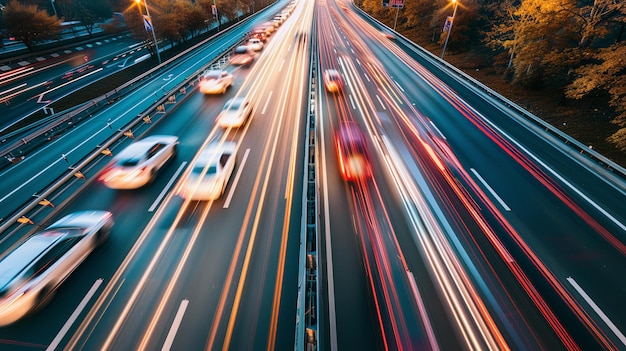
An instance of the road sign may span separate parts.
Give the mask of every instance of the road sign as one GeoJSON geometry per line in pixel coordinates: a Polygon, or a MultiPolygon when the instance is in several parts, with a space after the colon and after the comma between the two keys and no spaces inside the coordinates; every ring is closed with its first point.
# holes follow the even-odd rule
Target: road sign
{"type": "Polygon", "coordinates": [[[150,17],[146,15],[143,15],[143,20],[145,28],[148,33],[152,32],[153,28],[150,17]]]}

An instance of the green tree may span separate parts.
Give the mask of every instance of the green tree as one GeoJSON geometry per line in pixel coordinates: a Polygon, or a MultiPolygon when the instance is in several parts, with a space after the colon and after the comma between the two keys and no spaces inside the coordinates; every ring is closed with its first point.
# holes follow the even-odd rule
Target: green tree
{"type": "Polygon", "coordinates": [[[48,15],[46,11],[40,10],[34,5],[23,5],[16,0],[11,0],[5,7],[3,14],[3,20],[8,33],[23,42],[27,47],[30,52],[33,52],[33,46],[37,43],[48,40],[57,39],[61,29],[61,21],[54,16],[48,15]]]}

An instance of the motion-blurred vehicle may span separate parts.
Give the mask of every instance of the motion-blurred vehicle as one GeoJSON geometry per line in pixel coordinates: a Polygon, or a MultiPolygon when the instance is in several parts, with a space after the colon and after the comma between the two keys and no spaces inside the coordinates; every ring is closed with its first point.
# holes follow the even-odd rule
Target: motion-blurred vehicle
{"type": "Polygon", "coordinates": [[[264,30],[265,34],[268,36],[270,36],[276,29],[276,28],[272,22],[266,22],[256,27],[258,29],[260,29],[264,30]]]}
{"type": "Polygon", "coordinates": [[[355,181],[372,177],[372,170],[367,142],[365,136],[356,122],[348,121],[340,122],[335,138],[336,149],[340,172],[342,177],[348,181],[355,181]]]}
{"type": "Polygon", "coordinates": [[[251,64],[254,59],[254,53],[249,47],[244,45],[240,45],[235,48],[229,62],[233,65],[247,66],[251,64]]]}
{"type": "Polygon", "coordinates": [[[260,40],[261,42],[265,43],[267,40],[267,35],[264,29],[256,29],[252,32],[251,37],[251,38],[255,38],[260,40]]]}
{"type": "Polygon", "coordinates": [[[226,71],[220,70],[209,70],[200,78],[199,89],[203,94],[224,94],[228,88],[232,85],[234,79],[232,74],[226,71]]]}
{"type": "Polygon", "coordinates": [[[256,51],[260,51],[262,50],[264,46],[262,41],[260,39],[256,38],[250,38],[247,43],[246,46],[248,46],[251,50],[256,51]]]}
{"type": "Polygon", "coordinates": [[[392,32],[385,30],[384,30],[381,32],[384,37],[391,40],[395,40],[396,38],[396,37],[392,32]]]}
{"type": "Polygon", "coordinates": [[[67,215],[44,230],[33,235],[6,255],[0,262],[0,325],[4,326],[15,322],[24,316],[45,305],[52,297],[54,292],[97,246],[106,239],[113,225],[113,218],[111,213],[106,211],[81,211],[67,215]]]}
{"type": "Polygon", "coordinates": [[[222,196],[235,167],[237,146],[235,142],[226,141],[221,143],[215,142],[208,145],[200,154],[192,166],[191,170],[179,193],[182,198],[194,201],[202,201],[215,200],[222,196]]]}
{"type": "Polygon", "coordinates": [[[337,93],[342,91],[343,87],[343,79],[339,71],[332,69],[328,69],[324,71],[323,78],[325,87],[327,91],[331,93],[337,93]]]}
{"type": "Polygon", "coordinates": [[[167,162],[175,157],[177,153],[178,141],[178,137],[166,135],[157,135],[147,137],[132,143],[113,158],[111,162],[105,169],[99,178],[108,187],[114,189],[133,189],[141,187],[153,181],[159,171],[167,162]]]}
{"type": "Polygon", "coordinates": [[[252,114],[252,103],[244,97],[236,97],[228,100],[225,104],[216,121],[219,127],[224,128],[238,128],[245,124],[252,114]]]}

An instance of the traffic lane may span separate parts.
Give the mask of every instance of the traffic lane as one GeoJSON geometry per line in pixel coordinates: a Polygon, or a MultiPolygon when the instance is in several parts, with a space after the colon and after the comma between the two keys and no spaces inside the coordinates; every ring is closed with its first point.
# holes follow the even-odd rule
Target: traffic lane
{"type": "MultiPolygon", "coordinates": [[[[101,122],[80,123],[77,128],[73,128],[72,131],[80,130],[82,134],[69,141],[67,145],[56,148],[48,149],[38,153],[38,158],[45,160],[40,164],[27,166],[23,174],[12,175],[13,166],[3,173],[3,178],[12,179],[28,179],[32,181],[39,172],[48,165],[59,159],[58,151],[72,150],[65,155],[72,159],[81,159],[93,149],[85,148],[75,149],[74,145],[80,144],[77,140],[83,141],[91,139],[85,136],[93,136],[101,132],[102,136],[98,137],[100,141],[106,140],[118,129],[126,125],[129,121],[155,102],[167,91],[196,71],[203,65],[222,53],[227,46],[238,39],[235,34],[227,36],[220,36],[211,41],[211,45],[204,46],[195,52],[191,52],[175,62],[170,64],[170,69],[157,72],[151,80],[112,105],[108,108],[95,114],[93,118],[101,122]]],[[[8,189],[14,189],[21,184],[3,184],[2,189],[4,193],[8,189]]],[[[58,171],[43,175],[47,179],[55,178],[59,175],[58,171]]],[[[68,133],[53,140],[55,141],[66,138],[73,133],[68,133]]],[[[16,203],[23,203],[18,201],[12,200],[16,203]]]]}
{"type": "MultiPolygon", "coordinates": [[[[176,167],[166,167],[155,182],[148,187],[137,191],[128,192],[109,189],[94,180],[78,198],[66,207],[59,216],[79,210],[101,209],[113,212],[115,223],[110,236],[103,246],[96,249],[56,292],[54,297],[47,306],[41,310],[14,324],[4,328],[0,328],[0,338],[8,344],[15,343],[22,345],[31,344],[48,345],[62,329],[63,326],[77,307],[84,296],[97,279],[103,279],[106,285],[117,268],[136,241],[139,234],[152,215],[147,209],[154,201],[157,193],[164,189],[168,180],[175,175],[176,167]]],[[[102,291],[102,286],[86,307],[89,308],[102,291]]]]}
{"type": "MultiPolygon", "coordinates": [[[[285,24],[279,29],[283,36],[272,39],[285,39],[264,48],[263,58],[257,62],[264,69],[253,79],[261,85],[253,85],[249,93],[256,94],[257,110],[242,142],[242,147],[248,145],[251,150],[262,145],[263,151],[254,162],[260,162],[258,166],[250,169],[258,170],[250,197],[259,201],[258,205],[249,205],[251,232],[249,267],[242,267],[242,273],[248,277],[244,284],[237,287],[241,292],[240,305],[234,306],[240,311],[226,311],[234,326],[226,331],[224,343],[233,348],[246,348],[252,345],[266,345],[271,348],[277,345],[293,345],[295,309],[295,300],[297,292],[297,270],[300,221],[293,221],[301,215],[301,190],[302,140],[304,124],[304,106],[303,92],[306,75],[306,51],[293,45],[291,41],[294,28],[285,24]],[[286,82],[281,77],[286,75],[293,78],[286,82]],[[266,287],[260,291],[259,286],[266,287]]],[[[248,162],[254,157],[252,152],[248,162]]]]}
{"type": "MultiPolygon", "coordinates": [[[[184,116],[187,115],[189,110],[189,106],[195,106],[197,105],[191,102],[193,101],[189,101],[189,102],[180,107],[173,116],[169,116],[173,118],[170,121],[178,120],[179,121],[183,119],[182,117],[178,119],[176,115],[184,116]]],[[[118,342],[127,342],[126,339],[132,339],[132,335],[127,338],[122,335],[120,336],[116,335],[115,338],[116,342],[121,341],[118,342]]],[[[195,112],[196,113],[200,115],[204,112],[202,112],[203,109],[198,109],[197,107],[192,107],[191,109],[197,112],[195,112]],[[196,111],[200,110],[201,112],[196,111]]],[[[191,97],[192,100],[198,98],[194,97],[191,97]]],[[[198,130],[197,126],[194,130],[198,130]]]]}
{"type": "MultiPolygon", "coordinates": [[[[505,184],[501,181],[501,186],[505,186],[509,189],[524,189],[519,186],[511,187],[510,184],[511,183],[519,184],[519,182],[514,180],[516,176],[519,178],[521,174],[527,174],[529,171],[522,169],[518,169],[513,171],[511,176],[506,177],[502,177],[502,167],[503,163],[499,163],[498,168],[494,168],[492,164],[483,168],[481,172],[488,172],[485,170],[495,171],[499,174],[491,176],[494,178],[499,179],[506,179],[505,184]]],[[[478,155],[484,156],[489,154],[490,152],[493,153],[493,150],[498,149],[498,145],[491,145],[491,147],[486,147],[482,149],[489,149],[489,152],[481,152],[474,150],[466,145],[462,145],[457,148],[463,151],[459,153],[465,154],[478,155]]],[[[448,133],[444,132],[442,137],[452,140],[470,140],[471,138],[466,135],[469,128],[458,128],[459,126],[457,124],[455,130],[457,134],[460,131],[465,131],[464,137],[455,138],[451,137],[448,133]]],[[[520,194],[515,194],[516,199],[524,199],[529,200],[528,194],[528,190],[525,189],[527,191],[520,194]],[[526,196],[519,196],[524,195],[526,196]]],[[[545,231],[545,227],[541,227],[541,225],[537,226],[539,227],[530,231],[530,232],[539,234],[545,231]]],[[[521,208],[537,208],[537,204],[531,205],[527,203],[521,208]]],[[[542,223],[541,221],[537,221],[537,217],[533,217],[532,223],[536,224],[538,223],[542,223]]],[[[438,116],[451,116],[451,113],[439,113],[438,116]]],[[[503,206],[510,206],[506,199],[501,202],[507,204],[503,206]]],[[[475,169],[471,168],[472,172],[476,174],[480,174],[475,169]]],[[[482,160],[491,159],[488,157],[481,157],[482,160]]],[[[565,218],[564,222],[571,222],[571,220],[565,218]]],[[[430,104],[429,107],[437,106],[437,104],[430,104]]],[[[477,178],[482,179],[482,176],[474,176],[477,178]]],[[[564,225],[561,225],[562,228],[568,228],[564,225]]],[[[441,130],[445,129],[439,124],[441,130]]],[[[510,162],[510,157],[509,159],[503,162],[510,162]]],[[[544,191],[546,189],[540,189],[540,191],[544,191]]],[[[484,187],[489,187],[489,185],[485,185],[484,187]]],[[[587,224],[588,228],[590,225],[588,222],[587,224]]],[[[577,327],[573,327],[575,331],[577,327]]],[[[495,191],[499,194],[499,191],[495,191]]],[[[569,284],[563,284],[567,286],[569,284]]],[[[568,319],[565,316],[564,319],[568,319]]],[[[503,150],[506,152],[508,150],[503,150]]],[[[578,214],[580,215],[580,211],[578,214]]],[[[582,341],[583,343],[586,341],[582,341]]]]}
{"type": "MultiPolygon", "coordinates": [[[[323,163],[321,180],[324,191],[323,209],[330,206],[327,231],[322,240],[324,249],[330,245],[330,251],[326,252],[326,258],[321,260],[325,265],[327,283],[323,286],[335,286],[324,301],[329,301],[324,310],[327,317],[336,319],[336,330],[323,331],[323,340],[332,345],[335,341],[339,348],[351,347],[370,348],[375,345],[381,348],[385,345],[395,345],[396,340],[389,333],[389,319],[394,319],[394,307],[382,301],[385,294],[380,291],[397,291],[385,284],[386,277],[377,274],[379,267],[373,262],[380,262],[381,257],[372,257],[372,251],[378,251],[368,235],[372,233],[374,222],[363,219],[365,209],[356,195],[362,184],[350,184],[343,181],[339,175],[333,137],[339,120],[362,120],[355,108],[353,97],[347,84],[339,94],[329,94],[320,88],[322,106],[319,110],[322,115],[318,130],[322,130],[324,157],[319,158],[323,163]]],[[[333,26],[333,16],[326,7],[320,6],[319,18],[320,38],[325,38],[320,43],[320,72],[329,69],[342,69],[336,55],[348,55],[352,50],[353,43],[345,39],[346,35],[333,26]]],[[[404,335],[403,342],[413,344],[412,337],[404,335]]],[[[402,325],[415,314],[409,313],[408,319],[397,322],[402,325]]],[[[364,192],[368,192],[369,187],[362,185],[365,189],[364,192]]]]}
{"type": "MultiPolygon", "coordinates": [[[[273,134],[278,135],[278,130],[273,129],[271,123],[265,123],[263,124],[257,124],[256,128],[260,128],[267,129],[260,132],[257,141],[253,143],[253,150],[257,150],[259,145],[263,145],[267,141],[266,136],[269,134],[273,134]]],[[[181,286],[190,288],[183,290],[196,290],[198,283],[206,273],[205,272],[201,272],[197,274],[192,274],[189,276],[190,282],[188,283],[180,283],[181,286]]],[[[120,346],[121,345],[133,345],[133,342],[126,342],[123,340],[132,340],[133,336],[125,336],[124,330],[120,330],[120,335],[115,336],[116,343],[114,345],[120,346]]],[[[250,167],[251,171],[245,173],[253,173],[260,166],[255,164],[255,162],[259,162],[263,158],[258,155],[255,155],[256,152],[252,152],[250,160],[254,160],[251,165],[245,167],[250,167]]],[[[229,232],[226,230],[221,230],[215,226],[214,222],[210,218],[202,222],[207,223],[207,230],[202,232],[211,232],[215,231],[222,232],[229,232]]],[[[196,340],[197,336],[195,335],[190,335],[186,336],[177,337],[177,340],[189,341],[189,340],[196,340]]],[[[204,308],[200,307],[195,308],[193,312],[198,311],[206,311],[207,309],[211,309],[211,304],[215,303],[212,301],[207,301],[209,304],[208,308],[204,308]]],[[[217,326],[217,321],[209,321],[206,323],[202,323],[202,325],[212,326],[217,326]]],[[[209,244],[205,245],[198,245],[201,247],[222,247],[225,245],[218,245],[209,244]]],[[[241,223],[241,219],[237,219],[233,220],[229,220],[228,222],[235,223],[241,223]]],[[[191,316],[189,317],[185,317],[183,323],[186,323],[187,320],[196,320],[191,316]]],[[[129,320],[135,320],[135,318],[131,318],[124,322],[127,323],[131,323],[127,325],[135,325],[129,320]]],[[[242,181],[239,186],[243,186],[247,183],[243,180],[246,177],[242,177],[242,181]]],[[[174,301],[179,301],[186,300],[181,297],[180,299],[174,298],[170,300],[174,301]]],[[[198,302],[198,299],[194,299],[194,306],[198,306],[197,304],[204,302],[198,302]]],[[[182,280],[183,278],[188,276],[186,272],[181,273],[182,280]]],[[[191,329],[191,333],[198,333],[197,327],[196,329],[191,329]]],[[[244,195],[243,200],[248,201],[249,196],[244,195]]],[[[202,318],[206,318],[211,315],[205,315],[205,313],[202,313],[202,318]]],[[[181,333],[184,333],[188,328],[181,328],[181,333]]],[[[206,333],[201,333],[200,337],[206,338],[206,333]]],[[[216,207],[211,209],[211,211],[220,210],[216,207]]],[[[243,159],[238,167],[243,167],[243,159]]],[[[201,240],[203,237],[201,232],[198,240],[201,240]]],[[[238,130],[235,137],[241,136],[238,130]]],[[[222,221],[225,217],[217,215],[222,221]]],[[[293,321],[291,318],[288,323],[291,325],[293,321]]],[[[220,264],[213,262],[212,265],[214,266],[220,264]]],[[[176,306],[176,303],[173,303],[172,309],[176,306]]],[[[294,312],[293,311],[288,315],[293,316],[294,312]]],[[[141,327],[137,326],[134,330],[140,329],[141,327]]],[[[254,128],[254,124],[252,124],[252,130],[255,131],[254,128]]],[[[219,202],[214,202],[212,206],[214,206],[219,202]]],[[[191,304],[192,299],[188,299],[189,303],[191,304]]],[[[288,334],[293,336],[293,329],[292,332],[288,334]]],[[[202,265],[198,268],[205,267],[205,265],[202,265]]],[[[222,271],[229,271],[226,269],[222,269],[222,271]]],[[[295,283],[292,283],[291,286],[295,286],[295,283]]],[[[295,277],[291,280],[295,282],[295,277]]],[[[167,316],[167,311],[163,313],[167,316]]],[[[142,314],[138,312],[138,316],[142,314]]],[[[196,344],[196,342],[192,341],[192,343],[196,344]]],[[[192,310],[187,313],[192,313],[192,310]]],[[[142,301],[146,299],[141,298],[142,301]]],[[[201,206],[196,209],[202,208],[201,206]]],[[[278,119],[275,116],[274,119],[278,119]]],[[[164,261],[168,261],[165,258],[164,261]]],[[[157,326],[156,329],[160,329],[157,326]]],[[[230,139],[231,135],[228,136],[230,139]]],[[[156,342],[158,345],[159,341],[156,342]]],[[[160,334],[156,333],[159,335],[164,335],[160,334]]],[[[282,186],[279,188],[283,188],[282,186]]]]}
{"type": "Polygon", "coordinates": [[[259,348],[285,348],[294,346],[298,267],[302,206],[302,172],[306,101],[304,92],[308,70],[306,66],[308,52],[301,46],[292,46],[294,28],[287,21],[280,29],[286,36],[281,48],[273,48],[264,55],[271,55],[278,60],[264,63],[264,78],[254,77],[268,88],[258,97],[258,101],[271,101],[265,110],[262,125],[256,115],[242,142],[242,148],[247,145],[251,149],[263,144],[263,154],[259,156],[259,164],[255,182],[250,194],[251,199],[258,199],[258,203],[250,203],[246,209],[250,214],[250,246],[245,248],[249,266],[242,266],[242,273],[247,279],[236,287],[241,297],[227,313],[233,324],[226,331],[224,344],[232,349],[259,348]],[[279,59],[284,49],[290,51],[288,59],[282,64],[279,59]],[[287,82],[272,72],[279,71],[292,78],[287,82]]]}
{"type": "MultiPolygon", "coordinates": [[[[138,109],[143,110],[142,106],[148,106],[157,101],[159,89],[152,87],[153,85],[165,89],[173,80],[170,74],[154,79],[149,87],[143,87],[147,89],[155,89],[155,95],[141,98],[142,94],[141,90],[131,93],[128,98],[122,100],[112,105],[111,109],[102,112],[95,115],[92,120],[80,124],[69,132],[57,137],[51,136],[51,143],[47,144],[21,162],[9,168],[2,173],[2,178],[9,180],[2,184],[0,203],[24,203],[31,195],[25,196],[25,192],[36,193],[41,190],[41,183],[35,184],[37,180],[45,179],[47,184],[64,171],[66,166],[73,166],[85,155],[93,151],[136,116],[133,111],[138,109]],[[136,96],[138,100],[133,100],[130,96],[136,96]]],[[[3,210],[8,212],[0,214],[5,216],[14,208],[2,206],[3,210]]],[[[182,75],[185,71],[179,72],[178,76],[182,75]]]]}
{"type": "MultiPolygon", "coordinates": [[[[379,77],[385,77],[385,73],[381,74],[380,72],[369,72],[365,75],[367,79],[362,80],[370,81],[367,75],[371,77],[378,77],[377,80],[378,83],[382,84],[384,89],[376,89],[372,92],[372,96],[377,95],[375,96],[380,97],[370,105],[377,106],[385,101],[393,100],[396,96],[400,96],[402,93],[399,91],[393,93],[397,94],[389,93],[390,96],[382,95],[382,99],[379,95],[381,91],[393,92],[395,85],[389,81],[389,83],[385,82],[383,78],[379,77]],[[386,83],[390,88],[384,87],[384,86],[386,83]]],[[[380,115],[382,113],[387,115],[387,112],[379,111],[376,118],[379,125],[383,119],[380,115]]],[[[397,133],[393,133],[388,137],[392,140],[402,140],[402,137],[398,138],[397,133]]],[[[360,48],[360,53],[363,54],[367,53],[367,50],[363,47],[360,48]]],[[[383,105],[379,107],[387,111],[389,108],[389,106],[383,105]]],[[[420,144],[412,140],[407,143],[412,143],[413,145],[420,144]]],[[[360,58],[361,62],[366,62],[365,58],[360,58]]],[[[369,65],[370,69],[376,65],[369,65]]],[[[528,335],[532,335],[532,331],[526,334],[528,335]]],[[[404,104],[409,106],[411,105],[404,102],[404,104]]],[[[355,47],[358,45],[354,44],[352,45],[355,47]]]]}
{"type": "Polygon", "coordinates": [[[77,47],[76,51],[53,58],[38,62],[9,71],[5,72],[0,75],[0,86],[3,90],[12,88],[22,83],[26,83],[31,85],[42,80],[51,80],[63,76],[65,73],[90,61],[110,60],[123,54],[128,54],[132,51],[137,51],[138,43],[129,37],[119,37],[103,40],[77,47]]]}
{"type": "MultiPolygon", "coordinates": [[[[340,178],[332,137],[332,131],[326,132],[329,128],[323,127],[327,136],[325,144],[326,153],[323,171],[329,181],[328,194],[331,207],[330,214],[331,236],[327,236],[332,242],[332,257],[336,258],[332,269],[336,288],[334,292],[336,301],[335,308],[337,319],[337,335],[339,345],[350,345],[359,344],[370,345],[383,343],[381,332],[390,327],[388,323],[381,325],[376,316],[374,291],[381,291],[379,279],[368,280],[379,268],[374,262],[381,262],[370,257],[371,266],[365,268],[364,264],[373,251],[390,250],[377,247],[378,243],[375,239],[373,246],[370,237],[392,237],[403,242],[402,251],[395,255],[389,254],[385,260],[402,279],[388,281],[396,282],[385,288],[398,296],[405,296],[397,302],[406,313],[397,323],[401,326],[411,326],[410,330],[415,333],[421,329],[422,333],[398,339],[403,342],[425,346],[429,343],[426,328],[432,328],[438,336],[437,341],[442,345],[459,348],[461,344],[449,335],[449,330],[456,330],[448,318],[448,310],[427,274],[430,270],[415,247],[415,239],[407,227],[404,212],[404,204],[399,203],[394,187],[383,180],[386,171],[377,158],[372,153],[372,163],[374,167],[374,181],[366,183],[382,187],[376,192],[374,186],[365,186],[346,183],[340,178]],[[410,264],[410,271],[426,273],[415,276],[420,288],[426,291],[427,316],[422,320],[416,320],[424,311],[419,312],[415,310],[413,296],[407,299],[410,289],[406,280],[405,266],[400,262],[395,262],[398,255],[405,257],[410,264]],[[355,193],[374,193],[376,198],[382,195],[385,199],[377,205],[354,208],[363,201],[356,201],[355,193]],[[376,222],[371,217],[367,220],[357,220],[372,213],[365,214],[360,210],[374,212],[379,216],[393,218],[388,224],[378,223],[379,226],[388,227],[382,235],[371,227],[376,222]],[[427,327],[415,327],[426,320],[430,321],[427,327]],[[377,213],[387,206],[386,215],[377,213]],[[353,255],[352,264],[345,261],[353,255]],[[353,316],[367,314],[358,319],[353,316]],[[361,280],[361,284],[355,283],[356,279],[361,280]],[[372,332],[362,332],[368,328],[372,332]]],[[[380,309],[394,308],[389,304],[380,303],[380,309]]],[[[396,250],[395,246],[387,241],[386,246],[390,246],[392,251],[396,250]]],[[[386,342],[393,342],[392,338],[386,342]]]]}
{"type": "MultiPolygon", "coordinates": [[[[145,207],[137,204],[146,204],[148,209],[153,208],[148,215],[154,211],[153,207],[161,204],[157,200],[169,180],[184,163],[188,164],[214,125],[214,118],[221,109],[223,100],[228,97],[205,97],[200,94],[196,94],[189,99],[189,104],[183,105],[170,116],[154,126],[149,134],[164,134],[168,133],[178,135],[180,142],[178,156],[158,176],[154,183],[145,188],[127,191],[117,191],[107,188],[96,180],[92,180],[93,184],[80,195],[69,208],[63,210],[64,213],[68,213],[75,209],[103,209],[113,211],[117,223],[112,231],[116,232],[120,228],[131,233],[127,235],[128,243],[134,243],[132,231],[145,227],[145,221],[142,226],[134,222],[126,223],[126,217],[120,218],[119,215],[129,214],[131,219],[138,219],[144,217],[131,215],[139,209],[145,207]]],[[[124,145],[111,149],[114,155],[132,140],[128,140],[124,145]]],[[[109,159],[104,156],[100,163],[102,168],[109,159]]],[[[128,249],[116,248],[114,252],[128,252],[128,249]]],[[[90,178],[95,178],[98,174],[95,170],[93,175],[89,174],[90,178]]],[[[112,235],[110,240],[115,241],[116,236],[112,235]]],[[[67,305],[62,301],[59,305],[67,305]]],[[[107,263],[101,267],[108,267],[107,263]]],[[[235,93],[233,89],[229,94],[235,93]]]]}
{"type": "MultiPolygon", "coordinates": [[[[456,123],[444,123],[438,124],[440,130],[444,130],[443,135],[453,147],[460,160],[472,159],[461,163],[470,165],[470,175],[484,192],[494,191],[490,196],[517,231],[512,237],[512,241],[522,241],[529,245],[540,258],[558,277],[561,285],[576,297],[584,307],[587,303],[580,298],[586,294],[590,294],[601,301],[602,310],[614,311],[613,307],[621,298],[614,293],[615,284],[622,285],[613,278],[619,272],[604,268],[598,269],[608,262],[610,267],[624,265],[619,243],[613,243],[612,233],[620,234],[621,230],[613,221],[602,221],[605,216],[599,212],[596,206],[585,206],[586,202],[564,195],[565,191],[557,182],[549,180],[539,171],[528,166],[529,162],[515,162],[520,156],[487,140],[468,134],[472,126],[460,126],[456,123]],[[576,277],[593,277],[593,282],[583,285],[584,295],[574,289],[570,280],[576,277]],[[552,237],[559,237],[560,245],[554,246],[552,237]],[[451,124],[456,124],[455,128],[448,127],[451,124]],[[501,155],[493,155],[499,150],[501,155]]],[[[619,329],[623,330],[623,318],[618,314],[613,315],[609,312],[611,323],[618,323],[619,329]]],[[[451,116],[453,112],[441,113],[437,116],[451,116]]],[[[534,265],[527,265],[527,269],[532,272],[534,265]]],[[[564,320],[571,319],[565,314],[564,320]]],[[[574,324],[573,331],[578,328],[574,324]]]]}
{"type": "MultiPolygon", "coordinates": [[[[601,208],[603,212],[610,214],[611,219],[605,214],[598,216],[598,220],[604,223],[611,222],[613,226],[626,222],[626,214],[623,206],[618,206],[625,197],[623,182],[617,187],[604,179],[595,172],[594,161],[588,160],[577,151],[566,147],[556,147],[550,143],[551,137],[546,140],[542,132],[542,128],[534,129],[529,133],[526,124],[513,117],[514,113],[502,107],[495,107],[487,100],[461,85],[457,81],[442,75],[440,79],[458,95],[459,99],[468,103],[485,118],[489,118],[489,124],[505,132],[510,143],[514,144],[518,142],[534,154],[533,161],[539,164],[551,176],[563,184],[563,179],[572,185],[563,185],[570,196],[576,198],[582,197],[574,188],[578,189],[592,200],[581,200],[584,202],[596,204],[594,212],[601,208]],[[550,170],[549,168],[555,169],[556,173],[550,170]]],[[[419,56],[409,53],[413,57],[428,70],[434,72],[442,71],[419,56]]],[[[443,120],[447,119],[446,115],[434,114],[427,114],[439,125],[443,128],[447,125],[443,120]]],[[[620,242],[626,242],[624,226],[620,225],[619,238],[620,242]]],[[[405,89],[411,85],[407,80],[402,85],[405,89]]],[[[387,69],[393,69],[392,65],[388,65],[387,69]]]]}
{"type": "Polygon", "coordinates": [[[66,57],[61,61],[39,68],[29,66],[21,69],[21,75],[16,72],[8,78],[17,79],[0,90],[0,101],[7,100],[2,109],[8,118],[3,120],[0,129],[8,127],[34,111],[49,103],[85,87],[95,81],[117,72],[135,63],[147,51],[140,48],[132,48],[133,41],[127,39],[118,41],[119,45],[108,44],[106,48],[95,47],[87,48],[66,57]],[[121,65],[117,63],[118,57],[126,62],[121,65]]]}

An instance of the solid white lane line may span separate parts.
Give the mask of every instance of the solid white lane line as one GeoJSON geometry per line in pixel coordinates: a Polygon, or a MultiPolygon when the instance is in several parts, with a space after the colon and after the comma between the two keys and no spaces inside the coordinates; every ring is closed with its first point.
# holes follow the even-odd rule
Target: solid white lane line
{"type": "Polygon", "coordinates": [[[228,194],[227,198],[223,206],[223,208],[228,208],[231,200],[233,196],[240,177],[244,168],[244,166],[250,151],[250,149],[247,149],[245,153],[241,163],[238,171],[232,185],[231,189],[228,194]]]}
{"type": "Polygon", "coordinates": [[[357,108],[355,104],[354,99],[352,95],[349,95],[350,101],[351,104],[353,109],[356,109],[357,108]]]}
{"type": "Polygon", "coordinates": [[[184,299],[186,300],[182,300],[178,310],[168,334],[161,350],[164,351],[169,351],[172,345],[175,336],[177,332],[187,307],[189,300],[184,299]]]}
{"type": "Polygon", "coordinates": [[[568,277],[567,280],[577,291],[583,298],[609,327],[620,340],[626,346],[626,337],[608,317],[586,293],[577,283],[572,277],[568,277]]]}
{"type": "Polygon", "coordinates": [[[4,95],[9,93],[15,90],[17,90],[23,87],[27,86],[27,83],[23,83],[23,84],[16,86],[10,89],[6,90],[0,92],[0,95],[4,95]]]}
{"type": "Polygon", "coordinates": [[[433,122],[432,120],[429,120],[430,123],[440,136],[445,140],[447,140],[447,138],[442,133],[439,129],[433,122]]]}
{"type": "Polygon", "coordinates": [[[46,349],[46,351],[54,351],[67,333],[74,322],[75,322],[79,315],[96,292],[99,287],[103,282],[103,278],[98,278],[94,283],[72,314],[68,319],[59,332],[50,344],[46,349]]]}
{"type": "Polygon", "coordinates": [[[263,108],[261,112],[261,114],[265,114],[267,108],[269,103],[271,100],[271,98],[273,91],[270,91],[263,108]]]}
{"type": "Polygon", "coordinates": [[[171,178],[159,195],[148,210],[149,212],[153,212],[172,185],[184,168],[187,163],[185,160],[179,167],[175,173],[171,178]]]}
{"type": "Polygon", "coordinates": [[[481,182],[496,199],[506,211],[511,211],[511,210],[507,205],[497,194],[487,183],[480,175],[475,169],[471,168],[470,169],[481,182]]]}

